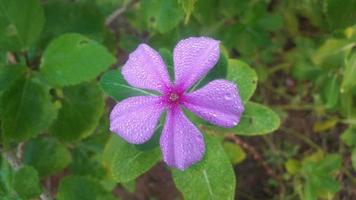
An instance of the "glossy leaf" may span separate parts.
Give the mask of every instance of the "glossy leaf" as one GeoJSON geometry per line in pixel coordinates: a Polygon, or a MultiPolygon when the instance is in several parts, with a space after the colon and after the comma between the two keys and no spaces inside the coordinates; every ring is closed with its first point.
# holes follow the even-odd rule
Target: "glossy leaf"
{"type": "Polygon", "coordinates": [[[98,124],[102,114],[104,110],[104,98],[102,93],[96,82],[91,82],[69,87],[63,88],[63,96],[61,99],[62,106],[59,111],[57,119],[55,120],[50,128],[50,133],[54,135],[58,138],[63,141],[71,141],[86,137],[90,135],[95,129],[98,124]]]}
{"type": "Polygon", "coordinates": [[[43,55],[41,66],[41,72],[50,84],[54,86],[68,86],[95,79],[98,75],[104,71],[115,62],[115,58],[107,51],[107,49],[96,42],[79,34],[65,34],[53,40],[46,49],[43,55]]]}
{"type": "Polygon", "coordinates": [[[24,151],[24,162],[28,165],[33,166],[39,173],[40,177],[52,175],[59,172],[69,165],[71,161],[71,155],[68,149],[64,145],[59,143],[56,139],[52,138],[39,138],[29,141],[26,145],[24,151]]]}
{"type": "Polygon", "coordinates": [[[109,96],[118,101],[120,101],[129,97],[134,96],[140,96],[153,95],[153,93],[137,88],[134,87],[129,85],[123,77],[120,71],[121,70],[110,70],[103,75],[100,81],[100,85],[103,91],[109,96]]]}
{"type": "Polygon", "coordinates": [[[106,157],[106,161],[110,169],[114,179],[118,182],[126,182],[130,181],[134,179],[148,170],[160,159],[160,152],[159,148],[155,148],[150,150],[144,151],[139,150],[133,145],[126,142],[117,135],[113,135],[107,144],[105,150],[104,156],[106,157]]]}
{"type": "Polygon", "coordinates": [[[279,117],[274,111],[267,107],[260,104],[251,102],[247,102],[245,105],[245,110],[243,114],[239,124],[234,128],[230,129],[233,131],[238,135],[245,135],[249,136],[256,135],[260,135],[270,133],[278,129],[280,125],[280,119],[279,117]]]}
{"type": "Polygon", "coordinates": [[[37,171],[32,167],[28,166],[23,166],[22,168],[17,171],[14,175],[13,182],[13,186],[16,191],[22,198],[29,199],[38,197],[41,194],[42,190],[40,184],[40,182],[37,171]]]}
{"type": "Polygon", "coordinates": [[[236,182],[234,172],[232,166],[229,161],[229,159],[225,153],[223,148],[219,142],[219,141],[214,138],[206,137],[205,141],[206,143],[206,152],[203,158],[203,160],[192,166],[184,171],[173,170],[173,179],[177,187],[182,193],[185,199],[189,200],[222,199],[234,199],[235,188],[236,182]],[[225,184],[223,188],[221,184],[225,184]]]}
{"type": "Polygon", "coordinates": [[[0,49],[10,50],[15,51],[25,50],[35,43],[40,35],[45,21],[43,8],[41,6],[39,0],[0,0],[0,49]]]}
{"type": "Polygon", "coordinates": [[[41,133],[41,132],[48,128],[56,116],[56,108],[52,103],[48,88],[36,78],[32,77],[28,73],[27,77],[23,77],[10,87],[8,90],[4,92],[1,98],[0,108],[1,112],[0,112],[2,123],[2,131],[3,139],[8,142],[15,141],[23,141],[41,133]]]}
{"type": "Polygon", "coordinates": [[[100,182],[94,179],[88,177],[76,176],[70,176],[62,179],[60,183],[56,199],[61,200],[76,200],[80,199],[87,200],[95,200],[99,199],[106,200],[113,200],[115,199],[110,192],[105,191],[103,187],[101,186],[100,182]]]}
{"type": "Polygon", "coordinates": [[[239,91],[240,96],[243,102],[247,102],[253,94],[256,89],[257,85],[257,75],[254,69],[253,69],[245,63],[239,60],[233,59],[229,59],[227,75],[227,79],[237,84],[239,91]]]}

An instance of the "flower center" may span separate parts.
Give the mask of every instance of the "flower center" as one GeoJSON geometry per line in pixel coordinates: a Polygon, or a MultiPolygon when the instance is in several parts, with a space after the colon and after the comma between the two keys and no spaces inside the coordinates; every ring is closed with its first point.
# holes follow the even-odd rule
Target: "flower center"
{"type": "Polygon", "coordinates": [[[173,92],[171,94],[170,92],[169,98],[170,102],[173,102],[171,103],[176,102],[179,100],[179,95],[177,93],[173,92]]]}

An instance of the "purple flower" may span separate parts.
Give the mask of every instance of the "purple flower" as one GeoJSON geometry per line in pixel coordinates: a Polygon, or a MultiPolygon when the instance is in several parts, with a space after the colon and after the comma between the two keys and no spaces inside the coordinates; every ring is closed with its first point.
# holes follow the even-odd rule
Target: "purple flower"
{"type": "Polygon", "coordinates": [[[165,65],[159,53],[145,44],[141,44],[134,52],[130,54],[128,60],[122,69],[122,73],[127,82],[132,86],[143,89],[159,91],[162,96],[137,96],[128,98],[120,102],[115,106],[110,115],[110,130],[116,133],[130,143],[139,144],[147,142],[152,136],[162,113],[167,110],[166,121],[160,139],[160,145],[164,161],[170,166],[183,170],[202,159],[205,151],[205,146],[202,134],[194,124],[190,122],[183,112],[183,107],[211,123],[225,128],[236,126],[239,122],[242,113],[244,109],[236,87],[233,83],[225,80],[215,80],[209,83],[204,87],[191,93],[187,93],[187,90],[195,83],[206,75],[210,69],[212,69],[220,57],[219,41],[206,37],[190,37],[179,42],[174,50],[174,58],[175,81],[171,82],[165,65]]]}

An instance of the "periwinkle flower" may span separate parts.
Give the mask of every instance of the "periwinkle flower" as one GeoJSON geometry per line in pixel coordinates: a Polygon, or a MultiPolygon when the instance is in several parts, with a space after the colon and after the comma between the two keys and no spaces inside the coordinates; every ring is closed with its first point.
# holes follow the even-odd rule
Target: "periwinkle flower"
{"type": "Polygon", "coordinates": [[[167,112],[166,119],[160,139],[160,145],[164,161],[170,166],[183,170],[202,159],[205,151],[204,139],[201,133],[195,125],[187,119],[182,109],[185,108],[211,123],[219,126],[229,128],[237,125],[244,109],[236,86],[232,83],[226,80],[216,80],[212,81],[202,88],[190,93],[187,92],[189,88],[208,73],[218,61],[220,54],[219,41],[206,37],[190,37],[179,42],[175,48],[173,58],[174,62],[175,78],[174,83],[170,81],[169,75],[166,67],[158,52],[145,44],[140,44],[136,50],[129,55],[129,59],[122,68],[122,74],[125,79],[131,86],[143,89],[159,91],[160,96],[137,96],[128,98],[118,103],[113,109],[110,115],[110,130],[116,133],[128,142],[135,144],[141,144],[147,142],[152,136],[162,113],[167,112]]]}

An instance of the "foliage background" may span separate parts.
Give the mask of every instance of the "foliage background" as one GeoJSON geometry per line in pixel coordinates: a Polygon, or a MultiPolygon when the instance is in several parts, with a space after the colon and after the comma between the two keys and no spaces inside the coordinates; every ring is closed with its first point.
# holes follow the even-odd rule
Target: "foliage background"
{"type": "Polygon", "coordinates": [[[0,0],[0,141],[1,145],[0,174],[0,199],[176,199],[356,199],[356,23],[356,0],[348,0],[153,0],[0,0]],[[219,129],[203,122],[197,118],[190,117],[204,133],[208,151],[202,162],[183,172],[167,168],[161,161],[160,151],[157,147],[158,135],[144,145],[130,145],[108,132],[108,114],[115,102],[138,93],[122,86],[125,82],[117,69],[125,62],[129,53],[144,42],[159,50],[169,68],[172,67],[172,49],[181,38],[204,35],[221,40],[222,54],[218,65],[201,83],[217,78],[226,78],[238,84],[246,109],[241,124],[232,129],[219,129]]]}

